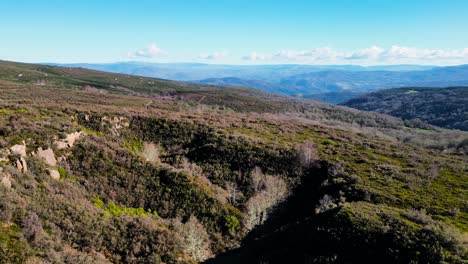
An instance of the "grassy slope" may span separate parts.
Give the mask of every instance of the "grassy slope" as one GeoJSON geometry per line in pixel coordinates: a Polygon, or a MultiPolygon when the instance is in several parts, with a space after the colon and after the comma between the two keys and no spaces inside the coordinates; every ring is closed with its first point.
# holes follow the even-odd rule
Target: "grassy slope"
{"type": "Polygon", "coordinates": [[[44,87],[63,88],[81,90],[89,87],[90,92],[99,93],[105,93],[110,92],[118,94],[136,95],[141,97],[154,98],[158,98],[172,92],[170,97],[174,97],[191,102],[197,103],[201,101],[206,104],[215,104],[241,110],[262,109],[271,111],[289,107],[284,104],[277,106],[267,101],[277,97],[256,90],[238,87],[231,87],[227,88],[210,85],[203,85],[136,76],[103,72],[80,68],[72,68],[20,63],[4,61],[0,61],[0,81],[32,85],[39,88],[44,87]]]}
{"type": "MultiPolygon", "coordinates": [[[[101,94],[77,89],[63,90],[56,86],[42,87],[5,77],[1,82],[0,118],[3,149],[26,139],[29,150],[50,146],[54,136],[79,130],[87,131],[88,135],[75,146],[67,160],[59,164],[67,173],[59,182],[50,179],[43,164],[33,157],[28,157],[29,173],[19,173],[12,167],[15,156],[0,165],[13,174],[12,190],[1,189],[0,242],[4,262],[13,262],[35,257],[59,260],[63,257],[74,257],[97,261],[95,250],[113,262],[151,261],[182,262],[191,258],[181,248],[178,231],[170,220],[180,216],[184,222],[190,215],[195,215],[208,231],[212,250],[216,253],[224,252],[243,240],[241,249],[225,256],[231,260],[240,257],[253,262],[257,259],[283,261],[287,258],[309,259],[321,262],[332,261],[335,255],[342,261],[358,262],[359,258],[375,258],[364,247],[374,248],[374,254],[385,254],[389,261],[398,256],[403,259],[429,262],[441,260],[457,262],[463,257],[462,241],[468,230],[467,197],[467,159],[465,155],[455,155],[399,142],[389,131],[401,131],[404,124],[400,121],[380,115],[368,115],[355,111],[321,105],[307,106],[292,101],[293,108],[282,108],[284,101],[250,98],[265,102],[267,112],[282,112],[277,114],[248,112],[240,113],[224,108],[196,104],[191,101],[153,99],[154,103],[146,109],[148,97],[116,94],[101,94]],[[247,237],[243,219],[246,215],[245,202],[256,194],[252,188],[252,170],[259,166],[266,174],[286,176],[291,197],[271,211],[271,219],[247,237]],[[142,141],[159,143],[162,149],[160,164],[156,166],[146,163],[137,156],[142,141]],[[319,161],[305,167],[296,160],[296,146],[310,140],[317,146],[319,161]],[[218,197],[228,182],[235,182],[245,198],[233,204],[218,197]],[[115,135],[104,117],[125,117],[131,125],[115,135]],[[44,233],[30,235],[31,227],[24,224],[32,212],[39,216],[44,233]],[[324,195],[329,195],[338,207],[320,214],[313,213],[324,195]],[[283,239],[295,240],[297,251],[280,246],[283,239]],[[233,216],[240,220],[240,227],[233,228],[226,219],[233,216]],[[149,210],[159,212],[161,219],[144,213],[149,210]],[[150,249],[132,248],[134,244],[151,245],[150,249]],[[101,198],[106,206],[96,206],[96,196],[101,198]],[[203,177],[196,173],[195,165],[201,168],[203,177]],[[363,123],[358,126],[353,124],[359,116],[363,123]],[[186,168],[180,160],[195,164],[186,168]],[[278,257],[274,252],[283,252],[283,258],[278,257]],[[113,202],[121,210],[108,206],[113,202]],[[365,132],[362,127],[370,129],[375,132],[365,132]]],[[[436,138],[451,132],[432,130],[430,135],[436,138]]],[[[416,139],[427,135],[406,127],[416,139]]],[[[68,75],[62,88],[74,88],[68,75]]],[[[219,92],[210,92],[214,100],[223,100],[219,92]]],[[[88,82],[89,76],[80,76],[77,82],[88,82]]],[[[191,96],[200,96],[199,92],[190,92],[191,96]]],[[[246,104],[241,98],[236,105],[246,104]]],[[[255,110],[263,110],[254,103],[255,110]]]]}

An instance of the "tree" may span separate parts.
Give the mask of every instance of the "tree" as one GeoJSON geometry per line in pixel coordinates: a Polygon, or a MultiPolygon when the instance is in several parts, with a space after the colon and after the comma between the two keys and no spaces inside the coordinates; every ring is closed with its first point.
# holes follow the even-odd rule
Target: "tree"
{"type": "Polygon", "coordinates": [[[319,159],[317,148],[316,144],[313,141],[307,140],[300,145],[299,145],[298,149],[298,153],[299,159],[301,163],[303,166],[307,166],[311,164],[314,161],[319,159]]]}
{"type": "Polygon", "coordinates": [[[188,255],[194,260],[198,262],[201,262],[211,257],[212,255],[210,244],[209,236],[204,226],[200,223],[196,217],[192,215],[186,223],[182,224],[177,218],[174,223],[174,230],[178,233],[179,237],[179,242],[181,246],[184,253],[188,255]]]}
{"type": "Polygon", "coordinates": [[[234,205],[237,205],[238,201],[242,198],[242,194],[239,190],[236,183],[232,182],[227,182],[226,185],[226,190],[229,202],[234,205]]]}
{"type": "Polygon", "coordinates": [[[288,188],[286,183],[281,176],[271,176],[261,174],[263,175],[257,175],[255,176],[262,180],[262,189],[249,199],[246,204],[246,214],[244,218],[244,223],[245,227],[249,230],[253,229],[257,225],[262,224],[268,217],[271,208],[286,198],[288,193],[288,188]]]}

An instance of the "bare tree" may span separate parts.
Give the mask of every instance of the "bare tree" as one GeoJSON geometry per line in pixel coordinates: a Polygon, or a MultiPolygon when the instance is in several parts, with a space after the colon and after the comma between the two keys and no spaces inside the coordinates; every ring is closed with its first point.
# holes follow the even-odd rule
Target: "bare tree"
{"type": "Polygon", "coordinates": [[[265,175],[262,176],[263,182],[263,186],[261,191],[260,191],[249,199],[246,204],[246,214],[244,218],[244,223],[247,229],[250,230],[267,220],[270,209],[283,200],[287,197],[288,191],[287,185],[285,181],[279,176],[273,176],[265,175]]]}
{"type": "Polygon", "coordinates": [[[192,259],[198,262],[201,262],[211,257],[212,253],[210,247],[210,243],[209,236],[204,226],[200,223],[196,217],[191,215],[187,222],[183,224],[178,220],[176,219],[174,224],[175,230],[179,235],[180,244],[185,254],[189,255],[192,259]]]}
{"type": "Polygon", "coordinates": [[[309,165],[314,161],[319,159],[317,148],[316,144],[312,141],[308,140],[299,145],[298,150],[299,159],[302,165],[306,166],[309,165]]]}
{"type": "Polygon", "coordinates": [[[315,213],[318,214],[322,212],[324,212],[337,207],[338,205],[334,202],[333,197],[327,194],[326,194],[320,199],[318,207],[315,209],[315,213]]]}
{"type": "Polygon", "coordinates": [[[259,191],[264,187],[265,181],[265,176],[262,171],[259,167],[255,167],[251,174],[252,184],[252,186],[255,192],[259,191]]]}
{"type": "Polygon", "coordinates": [[[236,183],[232,182],[227,182],[226,185],[226,190],[228,198],[228,200],[231,204],[236,205],[242,197],[243,196],[241,192],[240,192],[236,183]]]}

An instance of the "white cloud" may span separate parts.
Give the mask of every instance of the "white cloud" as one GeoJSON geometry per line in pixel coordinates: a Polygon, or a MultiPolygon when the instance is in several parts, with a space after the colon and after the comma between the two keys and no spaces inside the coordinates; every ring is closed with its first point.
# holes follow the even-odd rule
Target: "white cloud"
{"type": "Polygon", "coordinates": [[[162,56],[167,55],[167,52],[158,47],[154,44],[150,44],[148,47],[132,52],[131,51],[128,55],[128,57],[133,58],[144,58],[149,59],[158,57],[162,56]]]}
{"type": "Polygon", "coordinates": [[[321,48],[316,48],[309,50],[303,50],[299,51],[291,50],[285,50],[281,51],[276,54],[275,53],[275,57],[282,59],[295,60],[326,60],[335,59],[341,56],[342,55],[338,52],[328,47],[319,47],[321,48]]]}
{"type": "Polygon", "coordinates": [[[454,59],[459,59],[468,58],[468,48],[463,49],[459,50],[453,50],[431,49],[420,49],[409,47],[393,46],[385,52],[382,56],[394,59],[420,59],[424,60],[441,59],[447,60],[454,59]]]}
{"type": "Polygon", "coordinates": [[[382,48],[377,46],[371,46],[371,47],[354,51],[346,55],[345,56],[346,59],[377,59],[384,51],[385,53],[385,49],[382,48]]]}
{"type": "Polygon", "coordinates": [[[349,63],[349,61],[365,64],[403,63],[429,63],[433,64],[444,63],[468,63],[468,48],[447,50],[439,49],[424,49],[394,45],[389,48],[385,48],[377,46],[373,46],[348,52],[333,49],[329,47],[322,47],[305,50],[284,50],[271,54],[261,54],[253,52],[246,56],[242,57],[244,60],[259,61],[270,60],[276,62],[322,63],[349,63]]]}
{"type": "Polygon", "coordinates": [[[199,54],[199,56],[198,57],[202,59],[213,60],[223,58],[229,55],[229,53],[225,51],[218,51],[210,53],[205,53],[199,54]]]}
{"type": "Polygon", "coordinates": [[[247,55],[242,57],[243,60],[256,61],[264,61],[271,60],[273,56],[269,54],[260,54],[256,52],[251,52],[251,53],[247,55]]]}

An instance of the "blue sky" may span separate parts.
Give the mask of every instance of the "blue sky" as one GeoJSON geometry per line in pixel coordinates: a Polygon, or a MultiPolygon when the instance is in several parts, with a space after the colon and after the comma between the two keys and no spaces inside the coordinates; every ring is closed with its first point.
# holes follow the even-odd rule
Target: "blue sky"
{"type": "Polygon", "coordinates": [[[288,63],[325,64],[394,64],[409,63],[446,65],[468,63],[468,0],[428,0],[384,1],[343,0],[311,1],[291,0],[285,1],[263,0],[210,1],[200,0],[132,1],[82,0],[78,1],[2,0],[0,4],[0,59],[30,62],[104,62],[127,61],[224,63],[229,64],[265,64],[288,63]]]}

